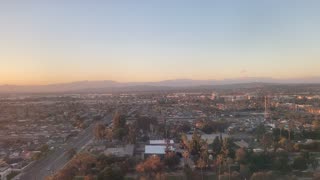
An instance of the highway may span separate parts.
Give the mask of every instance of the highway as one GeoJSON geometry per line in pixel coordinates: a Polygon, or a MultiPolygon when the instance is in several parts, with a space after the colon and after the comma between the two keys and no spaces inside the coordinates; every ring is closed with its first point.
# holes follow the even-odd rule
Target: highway
{"type": "MultiPolygon", "coordinates": [[[[44,180],[45,178],[46,177],[55,173],[61,169],[66,165],[69,160],[68,156],[65,152],[69,149],[73,148],[78,152],[88,144],[94,138],[93,133],[93,129],[96,123],[99,123],[99,121],[97,121],[81,132],[76,137],[68,139],[66,143],[66,144],[61,147],[56,149],[51,152],[44,158],[37,161],[32,165],[26,168],[17,179],[24,180],[44,180]]],[[[111,121],[111,116],[103,121],[100,121],[100,123],[105,123],[111,121]]]]}

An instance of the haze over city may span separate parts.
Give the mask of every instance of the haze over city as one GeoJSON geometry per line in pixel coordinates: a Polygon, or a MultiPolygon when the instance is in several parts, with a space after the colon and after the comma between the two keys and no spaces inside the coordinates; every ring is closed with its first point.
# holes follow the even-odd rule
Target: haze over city
{"type": "Polygon", "coordinates": [[[109,1],[92,3],[87,1],[38,1],[22,2],[14,1],[2,2],[0,8],[0,84],[31,85],[62,83],[87,80],[111,80],[123,82],[134,82],[157,81],[175,79],[218,80],[248,77],[264,77],[280,79],[319,77],[320,27],[318,10],[320,5],[318,1],[269,1],[265,2],[249,1],[202,1],[201,3],[192,1],[166,1],[109,1]]]}

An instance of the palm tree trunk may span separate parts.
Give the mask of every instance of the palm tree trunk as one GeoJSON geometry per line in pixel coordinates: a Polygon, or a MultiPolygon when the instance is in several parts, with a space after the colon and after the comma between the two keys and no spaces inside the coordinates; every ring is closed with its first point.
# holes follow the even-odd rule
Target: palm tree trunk
{"type": "Polygon", "coordinates": [[[203,168],[201,166],[201,172],[202,180],[203,180],[203,168]]]}
{"type": "Polygon", "coordinates": [[[218,178],[220,180],[221,167],[221,163],[219,163],[219,167],[218,178]]]}

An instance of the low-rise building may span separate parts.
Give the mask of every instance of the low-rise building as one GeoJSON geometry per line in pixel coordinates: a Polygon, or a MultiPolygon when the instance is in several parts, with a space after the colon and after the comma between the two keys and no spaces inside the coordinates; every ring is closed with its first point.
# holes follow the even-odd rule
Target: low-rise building
{"type": "Polygon", "coordinates": [[[169,149],[168,150],[166,145],[146,145],[145,147],[144,158],[146,158],[150,156],[155,155],[160,156],[162,159],[166,153],[166,150],[173,151],[175,151],[175,148],[172,146],[168,146],[169,149]]]}

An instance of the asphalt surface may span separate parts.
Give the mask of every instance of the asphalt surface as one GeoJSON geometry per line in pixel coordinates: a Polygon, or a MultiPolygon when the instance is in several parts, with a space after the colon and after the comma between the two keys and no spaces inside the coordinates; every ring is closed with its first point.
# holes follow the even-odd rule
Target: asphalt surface
{"type": "MultiPolygon", "coordinates": [[[[94,137],[93,133],[93,129],[96,123],[93,123],[87,128],[78,134],[78,136],[69,139],[64,145],[59,148],[56,149],[51,152],[44,158],[37,161],[32,165],[26,168],[21,174],[18,179],[23,180],[44,180],[45,178],[46,177],[51,175],[55,173],[64,167],[70,159],[69,158],[66,152],[68,150],[72,148],[73,148],[78,152],[88,144],[94,137]]],[[[106,120],[102,121],[99,122],[104,123],[110,121],[111,121],[111,117],[106,120]]]]}

